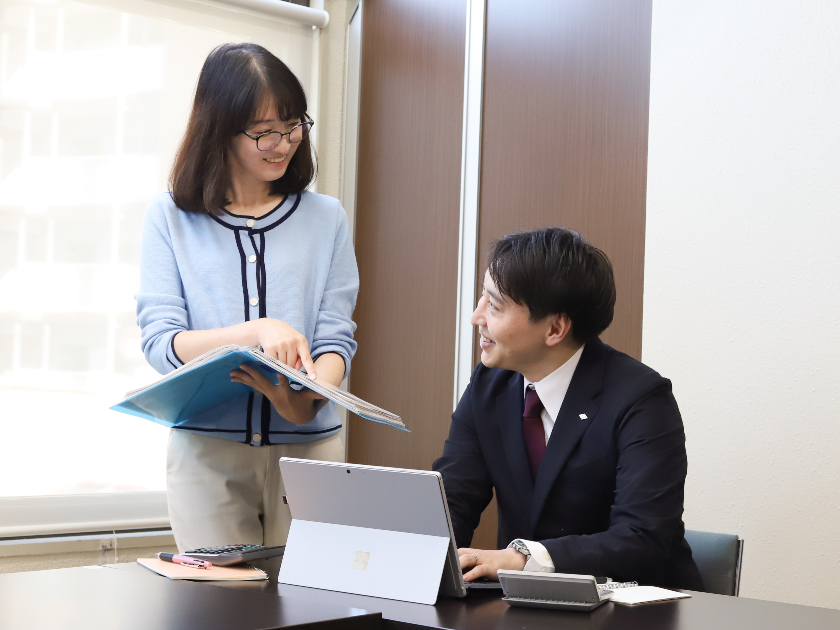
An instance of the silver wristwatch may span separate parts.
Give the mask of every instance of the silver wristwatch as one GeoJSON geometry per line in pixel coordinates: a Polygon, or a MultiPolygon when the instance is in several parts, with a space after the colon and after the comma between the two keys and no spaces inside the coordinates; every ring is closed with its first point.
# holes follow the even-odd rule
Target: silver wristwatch
{"type": "Polygon", "coordinates": [[[509,545],[514,549],[528,558],[532,555],[526,544],[520,539],[516,539],[509,545]]]}

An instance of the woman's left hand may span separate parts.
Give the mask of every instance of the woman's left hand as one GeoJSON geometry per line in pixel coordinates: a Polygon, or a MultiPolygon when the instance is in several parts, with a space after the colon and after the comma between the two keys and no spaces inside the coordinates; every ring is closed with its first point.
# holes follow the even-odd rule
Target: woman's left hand
{"type": "Polygon", "coordinates": [[[312,421],[327,399],[306,387],[299,392],[291,388],[287,379],[283,375],[279,375],[279,384],[275,385],[272,381],[255,367],[247,365],[239,365],[241,371],[234,371],[230,373],[231,381],[241,383],[250,387],[266,396],[281,416],[295,424],[301,425],[312,421]]]}

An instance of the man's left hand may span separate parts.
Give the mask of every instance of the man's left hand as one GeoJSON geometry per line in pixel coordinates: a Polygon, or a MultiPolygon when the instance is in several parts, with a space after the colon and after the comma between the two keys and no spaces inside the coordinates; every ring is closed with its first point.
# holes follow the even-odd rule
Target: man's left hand
{"type": "Polygon", "coordinates": [[[523,570],[527,560],[525,556],[514,549],[496,550],[483,550],[468,548],[458,548],[460,563],[462,570],[468,570],[464,575],[464,579],[467,583],[480,578],[486,578],[490,580],[498,580],[497,570],[501,569],[514,570],[523,570]]]}

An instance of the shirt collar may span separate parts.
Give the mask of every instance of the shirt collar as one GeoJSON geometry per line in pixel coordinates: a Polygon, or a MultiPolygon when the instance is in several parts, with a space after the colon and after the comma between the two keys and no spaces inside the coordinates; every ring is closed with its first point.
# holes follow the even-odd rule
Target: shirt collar
{"type": "Polygon", "coordinates": [[[533,385],[546,411],[553,420],[557,418],[576,368],[583,352],[584,344],[563,364],[550,374],[538,382],[532,383],[524,377],[524,394],[530,385],[533,385]]]}

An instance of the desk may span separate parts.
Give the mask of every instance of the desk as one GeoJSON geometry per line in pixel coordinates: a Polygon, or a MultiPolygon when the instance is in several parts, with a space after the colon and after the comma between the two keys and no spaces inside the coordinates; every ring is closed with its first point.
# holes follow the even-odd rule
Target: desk
{"type": "Polygon", "coordinates": [[[269,582],[174,582],[157,575],[135,563],[112,565],[102,568],[79,568],[0,575],[0,628],[7,630],[50,628],[60,630],[264,630],[285,628],[328,629],[401,629],[436,628],[456,630],[613,630],[753,630],[837,630],[840,626],[840,611],[699,593],[686,600],[635,607],[607,604],[591,613],[513,609],[500,600],[500,591],[475,591],[465,599],[442,598],[436,607],[278,584],[276,578],[279,563],[276,559],[257,563],[273,577],[269,582]]]}
{"type": "Polygon", "coordinates": [[[124,571],[100,567],[85,567],[0,575],[0,629],[5,630],[222,630],[272,630],[304,627],[308,630],[376,629],[381,627],[381,614],[353,608],[330,605],[292,598],[236,589],[218,588],[207,583],[174,581],[156,575],[135,563],[139,571],[124,571]]]}
{"type": "MultiPolygon", "coordinates": [[[[693,592],[692,598],[670,602],[631,607],[608,603],[590,613],[511,608],[500,599],[502,591],[474,591],[465,599],[441,598],[436,606],[430,606],[279,584],[276,580],[281,560],[275,558],[254,563],[272,576],[269,582],[238,582],[214,583],[221,587],[290,598],[301,601],[382,612],[383,628],[394,629],[413,627],[459,630],[611,630],[837,630],[840,626],[840,610],[836,610],[693,592]]],[[[149,572],[139,565],[123,564],[109,566],[133,572],[149,572]]]]}

